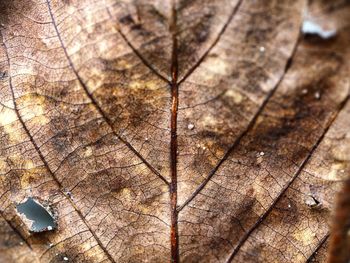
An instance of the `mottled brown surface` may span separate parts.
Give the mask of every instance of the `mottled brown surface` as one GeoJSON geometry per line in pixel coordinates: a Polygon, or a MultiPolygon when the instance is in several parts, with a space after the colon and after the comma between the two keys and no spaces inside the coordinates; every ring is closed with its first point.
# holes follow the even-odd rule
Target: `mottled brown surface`
{"type": "Polygon", "coordinates": [[[64,262],[65,258],[73,262],[325,262],[330,231],[331,215],[337,192],[350,171],[350,106],[349,100],[350,44],[350,1],[262,0],[177,0],[102,1],[90,0],[12,0],[0,2],[0,262],[64,262]],[[16,205],[27,197],[34,197],[48,204],[57,216],[58,229],[38,234],[29,232],[21,217],[16,212],[16,205]],[[337,30],[336,35],[329,39],[299,33],[304,19],[311,19],[327,30],[337,30]]]}
{"type": "Polygon", "coordinates": [[[331,232],[332,236],[330,243],[330,247],[328,261],[330,263],[337,263],[348,262],[350,257],[350,195],[350,179],[345,181],[343,188],[338,195],[338,200],[335,214],[334,219],[334,225],[331,232]]]}

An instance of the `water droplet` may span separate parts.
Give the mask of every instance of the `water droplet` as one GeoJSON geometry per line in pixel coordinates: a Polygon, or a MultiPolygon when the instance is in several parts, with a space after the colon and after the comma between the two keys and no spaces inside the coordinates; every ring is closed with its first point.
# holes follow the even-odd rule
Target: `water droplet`
{"type": "Polygon", "coordinates": [[[68,261],[69,260],[68,257],[63,257],[63,258],[64,261],[68,261]]]}
{"type": "Polygon", "coordinates": [[[21,241],[19,244],[22,246],[24,243],[21,241]]]}
{"type": "Polygon", "coordinates": [[[193,130],[195,126],[193,126],[195,125],[191,123],[190,124],[189,123],[187,127],[189,130],[193,130]]]}
{"type": "Polygon", "coordinates": [[[305,203],[305,204],[312,208],[320,205],[320,202],[313,196],[310,195],[306,198],[305,203]]]}
{"type": "Polygon", "coordinates": [[[321,97],[321,95],[319,91],[317,91],[317,93],[316,91],[314,95],[315,99],[319,100],[321,97]]]}
{"type": "Polygon", "coordinates": [[[302,95],[303,93],[304,95],[308,93],[308,90],[307,89],[303,89],[302,91],[302,95]]]}
{"type": "Polygon", "coordinates": [[[260,46],[259,49],[260,52],[263,53],[264,53],[266,49],[265,48],[264,46],[260,46]]]}
{"type": "Polygon", "coordinates": [[[54,246],[53,243],[50,243],[49,246],[50,248],[54,246]]]}
{"type": "Polygon", "coordinates": [[[292,205],[288,204],[288,208],[291,208],[291,206],[292,205]]]}
{"type": "Polygon", "coordinates": [[[260,152],[259,154],[260,156],[264,156],[266,154],[264,152],[260,152]]]}

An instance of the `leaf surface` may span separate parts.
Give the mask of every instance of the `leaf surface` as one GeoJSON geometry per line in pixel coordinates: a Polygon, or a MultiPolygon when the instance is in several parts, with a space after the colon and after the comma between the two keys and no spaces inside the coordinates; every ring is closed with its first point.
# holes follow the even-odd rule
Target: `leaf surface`
{"type": "Polygon", "coordinates": [[[221,0],[153,1],[59,1],[16,0],[0,2],[1,41],[0,52],[0,201],[1,214],[0,225],[0,262],[61,262],[67,259],[73,262],[302,262],[314,260],[324,263],[329,233],[329,219],[336,192],[349,171],[349,139],[350,111],[349,96],[350,42],[348,1],[275,1],[221,0]],[[30,197],[50,206],[57,220],[57,230],[31,233],[15,207],[30,197]],[[315,35],[303,35],[299,28],[308,19],[325,30],[334,30],[337,34],[328,39],[315,35]]]}

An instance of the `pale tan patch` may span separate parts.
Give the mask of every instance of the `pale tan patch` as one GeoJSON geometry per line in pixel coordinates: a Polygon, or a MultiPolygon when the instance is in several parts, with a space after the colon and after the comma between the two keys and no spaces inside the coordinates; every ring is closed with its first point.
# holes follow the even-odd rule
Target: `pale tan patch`
{"type": "Polygon", "coordinates": [[[31,187],[33,183],[33,179],[34,181],[39,174],[34,172],[29,172],[29,171],[25,173],[21,176],[21,185],[22,189],[26,189],[31,187]]]}
{"type": "Polygon", "coordinates": [[[210,72],[221,75],[225,75],[228,73],[229,69],[229,64],[222,59],[218,57],[211,57],[206,64],[206,66],[209,70],[210,72]]]}
{"type": "Polygon", "coordinates": [[[348,147],[348,143],[345,142],[333,148],[332,151],[332,155],[335,160],[342,161],[349,161],[350,159],[350,148],[348,147]]]}
{"type": "Polygon", "coordinates": [[[44,121],[45,116],[46,112],[45,105],[47,105],[47,102],[45,97],[43,96],[39,96],[31,94],[28,94],[18,99],[18,105],[20,105],[22,109],[21,108],[21,113],[23,121],[26,122],[40,116],[44,116],[43,117],[42,119],[38,119],[40,125],[40,121],[44,121]]]}
{"type": "Polygon", "coordinates": [[[294,238],[300,242],[305,246],[312,244],[312,243],[315,239],[315,234],[310,230],[312,229],[307,228],[306,229],[299,231],[298,231],[294,234],[293,235],[294,238]]]}
{"type": "Polygon", "coordinates": [[[230,98],[235,104],[240,104],[243,100],[244,96],[243,98],[242,94],[237,91],[233,90],[234,89],[230,89],[225,92],[225,96],[230,98]]]}
{"type": "Polygon", "coordinates": [[[9,141],[11,141],[11,143],[15,144],[21,141],[22,140],[21,133],[17,132],[19,131],[18,125],[15,124],[18,119],[16,114],[15,111],[4,107],[0,113],[0,125],[3,129],[4,133],[6,133],[8,136],[9,141]]]}
{"type": "Polygon", "coordinates": [[[93,147],[86,147],[84,153],[84,157],[87,157],[92,156],[93,153],[92,148],[93,147]]]}
{"type": "Polygon", "coordinates": [[[11,124],[17,120],[17,116],[14,110],[13,110],[6,108],[2,108],[2,110],[0,112],[0,126],[6,126],[10,124],[11,124]]]}
{"type": "Polygon", "coordinates": [[[214,126],[217,124],[217,119],[212,115],[208,114],[206,115],[199,121],[200,125],[205,126],[203,127],[214,126]]]}

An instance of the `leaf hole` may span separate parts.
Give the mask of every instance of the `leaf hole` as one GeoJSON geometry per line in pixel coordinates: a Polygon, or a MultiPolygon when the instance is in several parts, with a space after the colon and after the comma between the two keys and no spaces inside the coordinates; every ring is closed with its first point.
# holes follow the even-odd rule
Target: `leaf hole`
{"type": "Polygon", "coordinates": [[[36,200],[29,196],[24,202],[17,205],[16,208],[21,217],[31,233],[32,232],[38,233],[47,231],[51,231],[57,228],[56,220],[54,216],[49,207],[46,207],[37,200],[36,200]]]}

